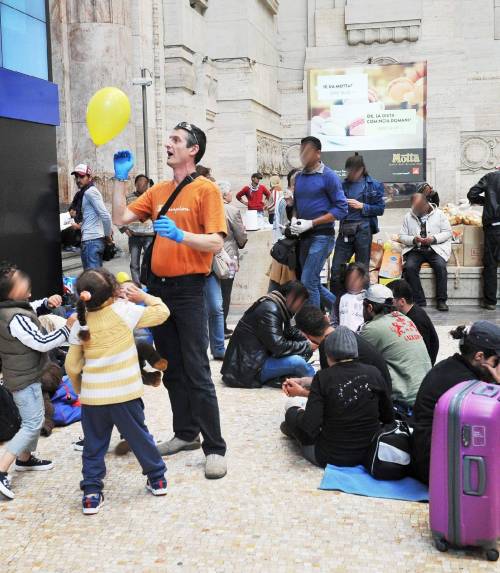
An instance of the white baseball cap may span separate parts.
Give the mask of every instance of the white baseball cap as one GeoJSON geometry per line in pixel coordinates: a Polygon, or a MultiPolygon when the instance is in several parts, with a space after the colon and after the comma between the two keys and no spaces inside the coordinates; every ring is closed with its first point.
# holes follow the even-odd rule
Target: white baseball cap
{"type": "Polygon", "coordinates": [[[371,302],[381,304],[385,303],[387,299],[393,299],[393,294],[391,290],[387,286],[379,284],[373,284],[367,290],[365,299],[371,302]]]}
{"type": "Polygon", "coordinates": [[[76,175],[74,174],[83,175],[87,175],[91,176],[92,172],[90,168],[87,164],[78,164],[71,173],[71,175],[76,175]]]}

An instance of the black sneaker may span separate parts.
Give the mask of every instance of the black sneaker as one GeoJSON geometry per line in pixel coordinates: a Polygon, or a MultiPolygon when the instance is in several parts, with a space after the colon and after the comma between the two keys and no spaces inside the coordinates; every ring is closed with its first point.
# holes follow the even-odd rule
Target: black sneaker
{"type": "Polygon", "coordinates": [[[437,305],[437,309],[438,311],[445,312],[449,311],[449,308],[445,301],[438,301],[437,305]]]}
{"type": "Polygon", "coordinates": [[[18,471],[42,471],[49,470],[53,468],[53,463],[48,460],[43,460],[39,459],[32,455],[27,461],[22,461],[17,458],[13,468],[18,471]]]}
{"type": "Polygon", "coordinates": [[[84,439],[79,438],[79,440],[75,442],[73,442],[73,449],[76,451],[83,451],[84,447],[84,439]]]}
{"type": "Polygon", "coordinates": [[[10,480],[8,475],[7,472],[0,472],[0,491],[3,495],[9,499],[14,499],[15,495],[11,488],[10,480]]]}

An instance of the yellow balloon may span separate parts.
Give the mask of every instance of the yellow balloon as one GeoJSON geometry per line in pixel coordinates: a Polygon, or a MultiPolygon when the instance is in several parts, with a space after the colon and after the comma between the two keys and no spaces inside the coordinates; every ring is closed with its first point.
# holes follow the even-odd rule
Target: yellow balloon
{"type": "Polygon", "coordinates": [[[126,126],[130,118],[131,110],[130,102],[126,94],[118,88],[112,87],[107,87],[97,91],[90,100],[87,107],[86,120],[90,136],[96,145],[102,145],[108,142],[118,135],[126,126]]]}

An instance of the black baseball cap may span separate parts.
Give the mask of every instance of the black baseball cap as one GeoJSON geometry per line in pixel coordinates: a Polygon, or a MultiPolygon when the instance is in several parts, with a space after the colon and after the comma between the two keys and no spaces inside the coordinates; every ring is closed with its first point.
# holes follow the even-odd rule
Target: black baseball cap
{"type": "Polygon", "coordinates": [[[500,356],[500,326],[488,321],[478,321],[473,323],[468,333],[467,338],[478,347],[481,348],[495,351],[496,354],[500,356]]]}

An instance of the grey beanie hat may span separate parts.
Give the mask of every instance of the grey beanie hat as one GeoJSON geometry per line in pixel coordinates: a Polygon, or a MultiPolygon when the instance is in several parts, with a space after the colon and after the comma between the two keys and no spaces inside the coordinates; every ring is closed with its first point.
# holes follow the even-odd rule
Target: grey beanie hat
{"type": "Polygon", "coordinates": [[[338,326],[335,331],[328,336],[325,342],[325,352],[331,359],[338,360],[352,359],[358,357],[358,346],[355,334],[348,328],[344,326],[338,326]]]}

